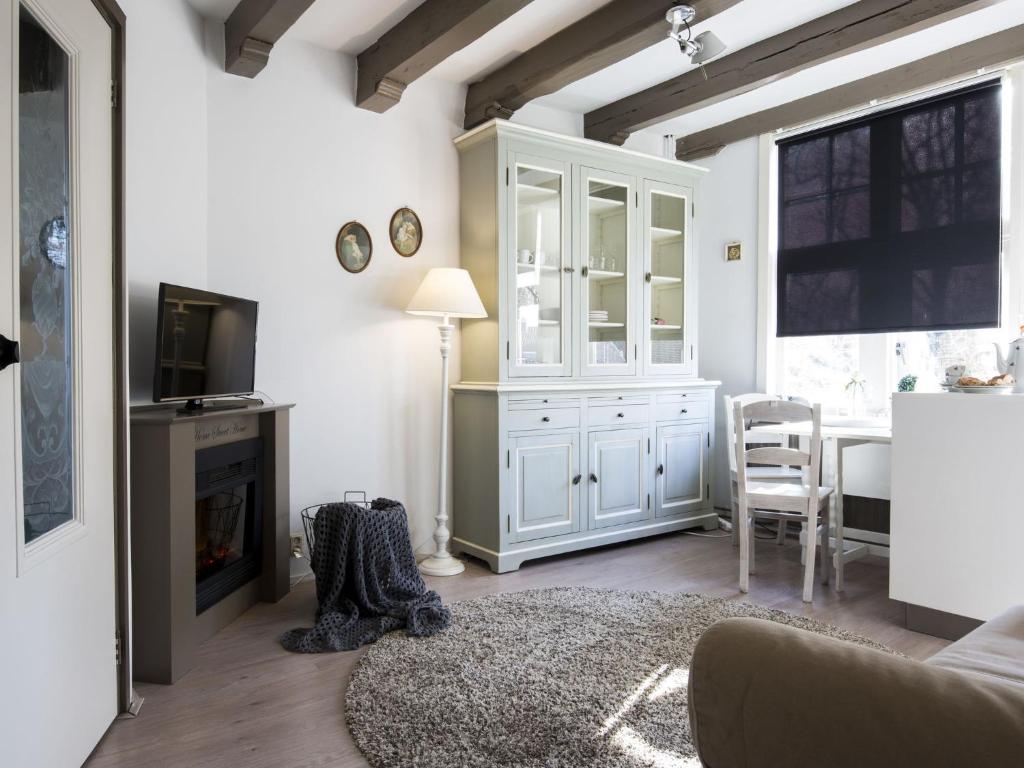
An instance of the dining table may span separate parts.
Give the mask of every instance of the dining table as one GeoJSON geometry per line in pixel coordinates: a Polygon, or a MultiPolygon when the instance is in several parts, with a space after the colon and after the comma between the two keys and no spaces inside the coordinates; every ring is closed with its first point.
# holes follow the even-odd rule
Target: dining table
{"type": "MultiPolygon", "coordinates": [[[[832,486],[834,490],[831,509],[833,524],[832,539],[834,543],[835,589],[842,592],[844,588],[844,567],[846,563],[869,554],[888,555],[888,535],[864,531],[849,531],[844,528],[843,513],[843,451],[847,448],[868,444],[892,444],[892,428],[890,422],[871,418],[860,419],[855,417],[832,417],[824,416],[820,427],[823,443],[831,444],[834,456],[832,486]],[[850,543],[846,539],[846,533],[854,533],[858,538],[850,543]]],[[[804,438],[810,438],[812,431],[812,422],[807,421],[753,426],[749,432],[804,438]]]]}

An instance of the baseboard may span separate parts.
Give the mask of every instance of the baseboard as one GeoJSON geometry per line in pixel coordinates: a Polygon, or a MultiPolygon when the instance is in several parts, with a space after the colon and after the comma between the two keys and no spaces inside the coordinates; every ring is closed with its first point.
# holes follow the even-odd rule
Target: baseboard
{"type": "Polygon", "coordinates": [[[983,624],[982,621],[939,610],[906,603],[906,627],[912,631],[954,641],[958,640],[983,624]]]}

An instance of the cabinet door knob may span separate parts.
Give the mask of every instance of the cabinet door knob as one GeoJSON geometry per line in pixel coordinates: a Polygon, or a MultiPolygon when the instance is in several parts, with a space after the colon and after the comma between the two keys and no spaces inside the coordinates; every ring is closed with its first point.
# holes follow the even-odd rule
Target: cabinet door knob
{"type": "Polygon", "coordinates": [[[542,422],[550,422],[551,420],[549,416],[546,416],[542,417],[542,422]]]}
{"type": "Polygon", "coordinates": [[[591,482],[596,483],[598,482],[598,478],[597,478],[596,474],[592,473],[591,472],[590,477],[591,482]]]}
{"type": "Polygon", "coordinates": [[[577,485],[580,483],[581,479],[581,474],[577,474],[573,477],[572,482],[573,485],[577,485]]]}
{"type": "Polygon", "coordinates": [[[570,274],[574,272],[575,271],[574,267],[570,266],[565,266],[564,268],[563,266],[563,271],[568,274],[570,274]]]}
{"type": "Polygon", "coordinates": [[[664,466],[663,464],[659,464],[657,468],[657,474],[659,475],[663,475],[664,473],[664,466]]]}
{"type": "Polygon", "coordinates": [[[645,275],[645,280],[648,284],[652,282],[652,273],[648,271],[645,275]]]}
{"type": "Polygon", "coordinates": [[[581,274],[584,278],[588,277],[589,273],[589,267],[587,266],[583,266],[581,270],[581,274]]]}
{"type": "Polygon", "coordinates": [[[622,412],[620,412],[616,414],[618,418],[624,418],[624,413],[622,412]]]}

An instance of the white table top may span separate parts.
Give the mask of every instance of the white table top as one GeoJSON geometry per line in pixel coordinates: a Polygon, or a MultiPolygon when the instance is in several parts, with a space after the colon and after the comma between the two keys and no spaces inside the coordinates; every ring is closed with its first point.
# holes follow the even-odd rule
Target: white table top
{"type": "MultiPolygon", "coordinates": [[[[892,431],[891,426],[860,426],[852,425],[836,426],[823,424],[821,428],[822,439],[835,439],[888,444],[892,439],[892,431]]],[[[810,436],[812,428],[811,422],[792,422],[775,425],[762,425],[751,428],[750,432],[761,432],[777,435],[810,436]]]]}

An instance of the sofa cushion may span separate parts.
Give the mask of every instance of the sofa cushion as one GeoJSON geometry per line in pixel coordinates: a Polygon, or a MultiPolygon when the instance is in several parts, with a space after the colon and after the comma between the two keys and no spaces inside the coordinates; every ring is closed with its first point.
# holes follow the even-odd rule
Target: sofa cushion
{"type": "Polygon", "coordinates": [[[955,671],[987,676],[1024,687],[1024,606],[1018,606],[991,620],[929,659],[927,664],[955,671]]]}

